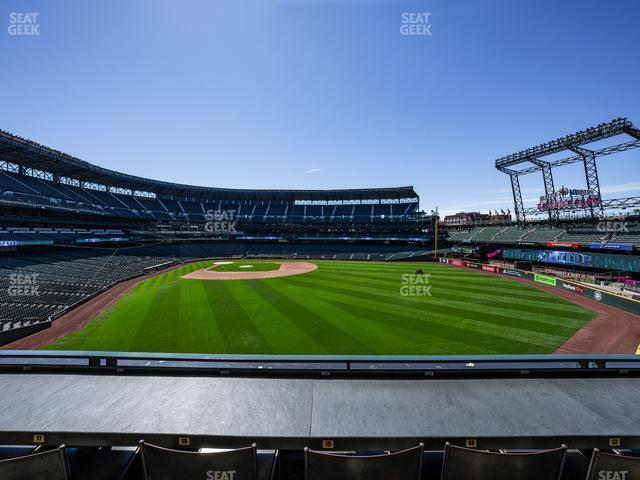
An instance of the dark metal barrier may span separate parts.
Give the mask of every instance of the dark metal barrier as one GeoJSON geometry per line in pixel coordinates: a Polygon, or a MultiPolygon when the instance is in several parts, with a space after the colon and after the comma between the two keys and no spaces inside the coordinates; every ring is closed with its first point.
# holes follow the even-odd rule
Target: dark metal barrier
{"type": "Polygon", "coordinates": [[[612,376],[640,374],[640,355],[500,355],[432,356],[357,355],[351,356],[328,355],[256,355],[177,354],[155,353],[58,351],[46,350],[0,350],[0,372],[90,373],[124,375],[128,374],[157,375],[281,377],[314,378],[385,378],[419,377],[423,378],[525,376],[612,376]]]}

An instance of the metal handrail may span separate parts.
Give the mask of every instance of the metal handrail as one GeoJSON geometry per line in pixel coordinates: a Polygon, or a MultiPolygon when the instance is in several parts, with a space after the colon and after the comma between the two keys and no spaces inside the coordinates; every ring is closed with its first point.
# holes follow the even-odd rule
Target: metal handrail
{"type": "Polygon", "coordinates": [[[247,374],[259,376],[279,374],[297,376],[398,376],[417,373],[423,376],[438,376],[450,374],[475,376],[480,375],[494,375],[499,372],[522,375],[545,374],[551,372],[563,374],[608,373],[618,375],[640,373],[640,355],[628,355],[624,354],[606,355],[591,354],[587,355],[562,354],[558,355],[483,355],[453,356],[385,355],[264,355],[242,354],[194,354],[37,350],[0,350],[0,371],[33,371],[40,369],[64,373],[76,369],[94,371],[98,373],[121,373],[188,375],[193,374],[224,375],[247,374]]]}

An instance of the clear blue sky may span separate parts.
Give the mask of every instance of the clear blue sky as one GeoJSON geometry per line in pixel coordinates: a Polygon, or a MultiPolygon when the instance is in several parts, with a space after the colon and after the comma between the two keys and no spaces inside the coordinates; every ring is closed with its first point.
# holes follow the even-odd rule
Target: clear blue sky
{"type": "MultiPolygon", "coordinates": [[[[388,0],[124,1],[54,1],[4,0],[0,5],[1,108],[0,127],[108,168],[152,178],[208,186],[251,188],[346,188],[414,185],[426,210],[438,205],[445,211],[511,207],[508,178],[493,168],[494,158],[622,115],[640,125],[640,27],[640,2],[633,0],[491,0],[443,0],[421,1],[388,0]],[[9,36],[10,12],[38,12],[40,37],[9,36]],[[430,12],[431,36],[404,36],[400,34],[402,12],[430,12]]],[[[601,183],[611,196],[628,196],[640,193],[640,151],[601,161],[601,183]]],[[[556,181],[580,189],[584,181],[580,169],[569,167],[556,181]]],[[[541,190],[541,178],[531,177],[523,182],[525,198],[533,199],[541,190]]]]}

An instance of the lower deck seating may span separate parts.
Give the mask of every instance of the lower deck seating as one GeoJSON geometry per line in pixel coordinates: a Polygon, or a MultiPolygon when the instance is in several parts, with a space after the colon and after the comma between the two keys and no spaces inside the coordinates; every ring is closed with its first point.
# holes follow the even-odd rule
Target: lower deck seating
{"type": "Polygon", "coordinates": [[[168,265],[181,262],[209,258],[243,257],[340,260],[395,260],[418,257],[431,251],[430,247],[415,245],[336,243],[237,242],[187,242],[175,244],[156,244],[118,249],[103,248],[52,247],[37,250],[38,253],[16,252],[0,253],[0,332],[45,321],[107,288],[117,282],[143,274],[146,268],[164,264],[168,265]]]}
{"type": "Polygon", "coordinates": [[[106,249],[71,248],[55,248],[39,254],[25,253],[9,253],[0,255],[0,331],[32,324],[36,322],[46,321],[49,317],[58,313],[121,280],[142,274],[147,267],[170,261],[175,261],[175,257],[150,252],[106,249]]]}

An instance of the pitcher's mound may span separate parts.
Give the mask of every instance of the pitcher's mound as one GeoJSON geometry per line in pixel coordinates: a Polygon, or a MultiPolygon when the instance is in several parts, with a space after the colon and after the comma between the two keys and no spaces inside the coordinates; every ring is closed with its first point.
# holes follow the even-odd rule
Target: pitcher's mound
{"type": "Polygon", "coordinates": [[[214,268],[207,267],[184,275],[180,278],[190,279],[207,280],[242,280],[270,278],[297,275],[310,272],[317,269],[317,265],[309,262],[272,262],[280,265],[279,269],[268,271],[260,271],[224,272],[218,271],[214,268]]]}

